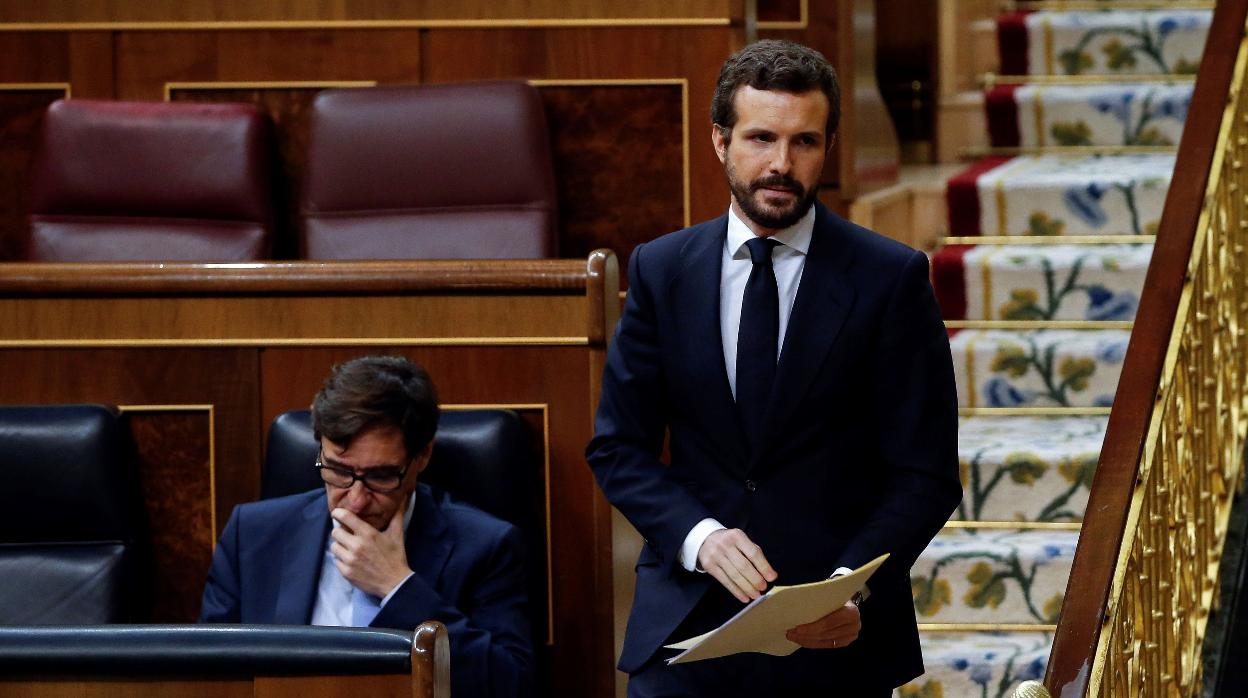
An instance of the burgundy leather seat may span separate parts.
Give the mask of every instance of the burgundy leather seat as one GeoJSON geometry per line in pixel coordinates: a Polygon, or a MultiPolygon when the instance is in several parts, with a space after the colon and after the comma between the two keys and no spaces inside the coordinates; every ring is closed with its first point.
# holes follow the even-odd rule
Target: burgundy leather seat
{"type": "Polygon", "coordinates": [[[123,102],[72,100],[52,103],[45,117],[42,145],[34,170],[27,259],[38,261],[236,261],[268,258],[272,247],[272,205],[267,124],[252,105],[123,102]]]}
{"type": "Polygon", "coordinates": [[[391,259],[536,258],[556,255],[556,196],[548,133],[541,100],[534,87],[516,81],[423,86],[328,90],[317,96],[313,108],[307,170],[301,201],[301,252],[308,259],[391,259]]]}

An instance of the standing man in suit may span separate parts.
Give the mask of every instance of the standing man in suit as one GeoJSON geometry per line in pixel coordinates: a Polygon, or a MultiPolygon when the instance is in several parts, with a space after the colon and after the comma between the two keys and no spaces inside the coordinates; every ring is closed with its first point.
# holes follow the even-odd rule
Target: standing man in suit
{"type": "Polygon", "coordinates": [[[618,668],[630,674],[629,696],[813,695],[880,696],[923,672],[908,570],[962,498],[956,447],[957,407],[949,343],[929,281],[925,255],[841,219],[816,202],[817,185],[840,118],[839,89],[833,69],[818,52],[790,42],[760,41],[737,52],[723,65],[712,104],[712,144],[725,169],[732,200],[726,215],[638,246],[630,257],[628,299],[609,355],[588,460],[603,491],[646,539],[637,566],[636,593],[618,668]],[[869,595],[787,634],[801,648],[787,658],[748,653],[682,665],[666,666],[666,645],[716,628],[774,583],[793,584],[817,581],[857,567],[886,552],[892,556],[869,580],[869,595]],[[666,433],[670,439],[670,465],[659,461],[666,433]]]}
{"type": "Polygon", "coordinates": [[[434,387],[426,371],[403,357],[362,357],[335,367],[312,405],[313,430],[322,447],[316,463],[325,488],[286,497],[240,505],[230,517],[213,558],[203,598],[200,622],[301,624],[411,629],[428,620],[439,620],[448,627],[451,651],[451,682],[455,696],[527,696],[533,671],[520,538],[515,527],[417,482],[430,459],[439,411],[434,387]]]}

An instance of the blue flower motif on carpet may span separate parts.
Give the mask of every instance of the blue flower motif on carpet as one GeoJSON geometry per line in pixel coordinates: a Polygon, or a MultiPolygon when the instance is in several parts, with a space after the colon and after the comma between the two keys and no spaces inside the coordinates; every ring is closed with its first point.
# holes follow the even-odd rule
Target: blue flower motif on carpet
{"type": "Polygon", "coordinates": [[[1138,307],[1138,298],[1133,292],[1125,290],[1115,293],[1102,284],[1093,284],[1085,288],[1088,295],[1089,303],[1086,313],[1086,319],[1101,321],[1128,320],[1133,319],[1138,307]]]}
{"type": "Polygon", "coordinates": [[[1108,216],[1100,203],[1107,189],[1100,183],[1093,182],[1085,186],[1068,188],[1062,197],[1068,211],[1092,227],[1099,228],[1105,225],[1108,221],[1108,216]]]}
{"type": "Polygon", "coordinates": [[[990,407],[1015,407],[1031,402],[1034,396],[1028,391],[1022,391],[1016,388],[1003,378],[995,377],[988,382],[984,388],[985,399],[990,407]]]}
{"type": "Polygon", "coordinates": [[[1096,358],[1099,362],[1111,364],[1120,364],[1124,359],[1128,344],[1128,339],[1124,339],[1100,343],[1096,349],[1096,358]]]}

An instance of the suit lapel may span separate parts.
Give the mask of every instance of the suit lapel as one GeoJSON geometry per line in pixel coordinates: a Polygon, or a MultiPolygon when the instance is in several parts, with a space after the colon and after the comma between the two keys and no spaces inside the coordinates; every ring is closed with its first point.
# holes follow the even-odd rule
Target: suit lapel
{"type": "Polygon", "coordinates": [[[319,497],[314,498],[292,517],[286,532],[286,540],[283,548],[281,566],[282,574],[277,596],[273,623],[304,625],[310,623],[324,553],[331,525],[324,493],[319,497]]]}
{"type": "MultiPolygon", "coordinates": [[[[853,304],[856,293],[845,272],[850,262],[845,246],[836,240],[837,232],[826,209],[817,205],[816,223],[793,308],[789,320],[773,386],[769,400],[764,438],[769,439],[780,433],[811,387],[817,371],[834,344],[853,304]]],[[[761,453],[768,453],[770,449],[762,448],[761,453]]]]}
{"type": "Polygon", "coordinates": [[[437,582],[453,548],[453,544],[448,534],[448,525],[428,487],[424,485],[417,485],[413,515],[405,535],[405,545],[409,566],[433,588],[437,582]]]}
{"type": "Polygon", "coordinates": [[[729,452],[740,456],[731,461],[738,470],[746,466],[743,456],[748,453],[738,414],[728,381],[720,322],[721,270],[728,220],[726,215],[708,223],[689,240],[682,252],[684,266],[671,282],[670,288],[680,345],[686,356],[684,373],[703,398],[699,406],[705,411],[703,419],[718,428],[720,443],[724,444],[729,452]]]}

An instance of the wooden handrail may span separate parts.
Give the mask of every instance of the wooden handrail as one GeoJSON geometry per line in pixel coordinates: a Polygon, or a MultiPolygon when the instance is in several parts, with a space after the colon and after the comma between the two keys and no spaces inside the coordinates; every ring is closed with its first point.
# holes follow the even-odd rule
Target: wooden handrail
{"type": "MultiPolygon", "coordinates": [[[[541,259],[537,260],[420,260],[323,262],[305,261],[226,263],[0,263],[0,296],[13,297],[58,294],[78,294],[123,295],[301,293],[453,292],[494,293],[525,291],[554,293],[583,292],[596,277],[588,272],[586,259],[541,259]]],[[[611,254],[599,251],[592,255],[611,254]]]]}
{"type": "Polygon", "coordinates": [[[1189,264],[1238,52],[1244,33],[1248,4],[1243,0],[1220,0],[1214,12],[1144,288],[1086,512],[1045,677],[1045,686],[1054,696],[1084,696],[1088,691],[1091,668],[1108,610],[1109,595],[1150,424],[1152,420],[1171,336],[1188,274],[1189,264]]]}

